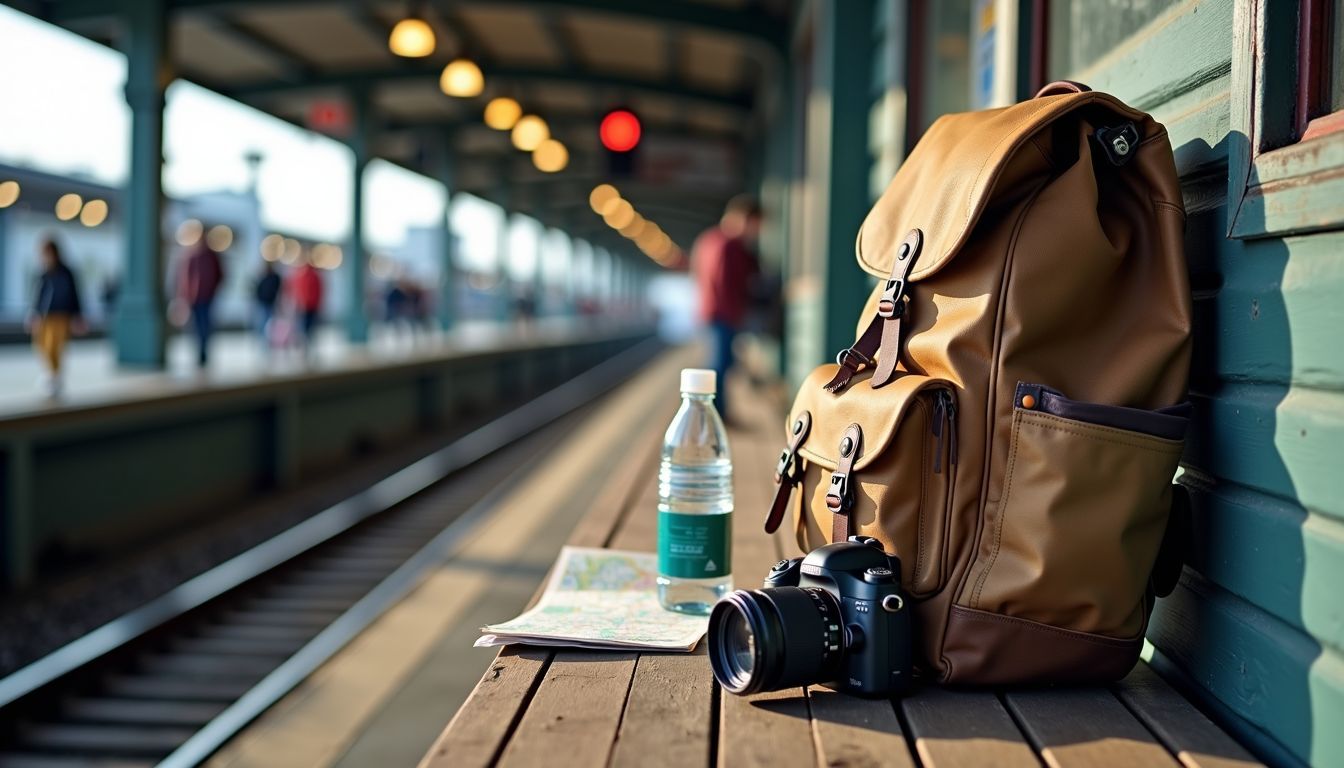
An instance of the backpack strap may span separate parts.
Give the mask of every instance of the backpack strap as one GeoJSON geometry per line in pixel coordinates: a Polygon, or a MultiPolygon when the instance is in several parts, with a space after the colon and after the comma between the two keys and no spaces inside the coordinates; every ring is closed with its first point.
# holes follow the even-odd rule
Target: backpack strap
{"type": "Polygon", "coordinates": [[[773,534],[782,522],[791,491],[801,479],[802,474],[798,451],[810,432],[811,420],[810,412],[803,410],[792,426],[792,433],[787,444],[778,461],[774,478],[777,486],[774,498],[764,526],[766,534],[773,534]]]}
{"type": "Polygon", "coordinates": [[[823,388],[834,394],[845,388],[854,375],[864,368],[877,366],[871,384],[875,389],[892,381],[899,355],[902,319],[905,315],[908,303],[905,299],[906,283],[921,250],[923,239],[922,231],[916,228],[910,231],[900,245],[878,305],[876,314],[854,344],[838,354],[836,362],[840,366],[835,375],[823,388]]]}
{"type": "Polygon", "coordinates": [[[845,429],[839,448],[839,460],[836,470],[832,473],[828,490],[825,499],[826,506],[832,514],[832,528],[831,543],[846,541],[851,533],[850,513],[853,507],[854,497],[852,484],[853,466],[862,449],[862,430],[860,424],[852,423],[845,429]]]}

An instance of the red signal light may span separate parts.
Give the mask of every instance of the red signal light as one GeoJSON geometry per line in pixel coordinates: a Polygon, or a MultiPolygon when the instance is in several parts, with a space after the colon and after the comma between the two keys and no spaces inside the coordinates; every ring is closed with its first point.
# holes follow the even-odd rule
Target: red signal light
{"type": "Polygon", "coordinates": [[[599,133],[601,142],[605,148],[613,152],[628,152],[634,149],[639,142],[642,130],[638,117],[631,111],[624,109],[616,109],[605,115],[600,124],[599,133]]]}

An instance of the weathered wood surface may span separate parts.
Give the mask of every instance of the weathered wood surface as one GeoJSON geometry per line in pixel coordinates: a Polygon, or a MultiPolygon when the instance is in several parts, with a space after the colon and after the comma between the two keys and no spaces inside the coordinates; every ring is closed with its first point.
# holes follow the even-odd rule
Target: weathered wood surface
{"type": "Polygon", "coordinates": [[[1034,768],[1039,765],[1034,751],[994,693],[978,691],[963,692],[930,688],[899,702],[920,759],[926,768],[969,768],[991,764],[1003,768],[1034,768]]]}
{"type": "MultiPolygon", "coordinates": [[[[859,699],[822,688],[794,689],[744,697],[726,694],[714,683],[704,643],[692,655],[503,650],[421,766],[427,768],[468,765],[625,766],[876,766],[950,768],[969,766],[1115,766],[1184,764],[1190,768],[1229,768],[1253,763],[1213,725],[1145,667],[1116,688],[1061,689],[1004,693],[927,688],[900,701],[859,699]]],[[[775,561],[796,551],[791,532],[762,536],[760,514],[772,489],[770,474],[782,436],[779,416],[764,402],[739,395],[738,401],[754,409],[730,435],[735,466],[734,573],[737,587],[752,588],[775,561]]],[[[666,415],[640,425],[602,492],[602,500],[571,536],[571,544],[650,550],[656,545],[656,452],[666,415]]]]}
{"type": "Polygon", "coordinates": [[[1012,691],[1005,696],[1006,704],[1047,765],[1053,768],[1100,768],[1104,766],[1176,766],[1175,760],[1108,690],[1101,688],[1012,691]]]}
{"type": "Polygon", "coordinates": [[[1140,665],[1116,686],[1116,695],[1186,768],[1243,768],[1257,763],[1248,752],[1163,681],[1146,665],[1140,665]]]}

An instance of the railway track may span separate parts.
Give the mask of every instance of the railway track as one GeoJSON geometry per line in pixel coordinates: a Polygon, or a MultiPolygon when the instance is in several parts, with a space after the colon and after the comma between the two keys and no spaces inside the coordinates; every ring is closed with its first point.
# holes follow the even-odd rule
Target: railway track
{"type": "Polygon", "coordinates": [[[586,406],[629,376],[657,352],[657,342],[647,342],[590,370],[283,533],[185,583],[152,602],[0,680],[0,768],[64,768],[72,766],[197,766],[321,665],[410,589],[489,513],[517,475],[560,439],[586,406]]]}

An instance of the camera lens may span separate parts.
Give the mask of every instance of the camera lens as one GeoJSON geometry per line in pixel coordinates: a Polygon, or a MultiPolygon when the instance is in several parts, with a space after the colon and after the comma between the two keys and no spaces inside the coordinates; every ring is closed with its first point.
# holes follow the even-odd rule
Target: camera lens
{"type": "Polygon", "coordinates": [[[711,612],[708,637],[711,665],[718,681],[727,690],[736,694],[750,694],[834,679],[844,651],[839,605],[829,592],[815,587],[779,587],[751,591],[739,590],[731,593],[716,604],[711,612]]]}

